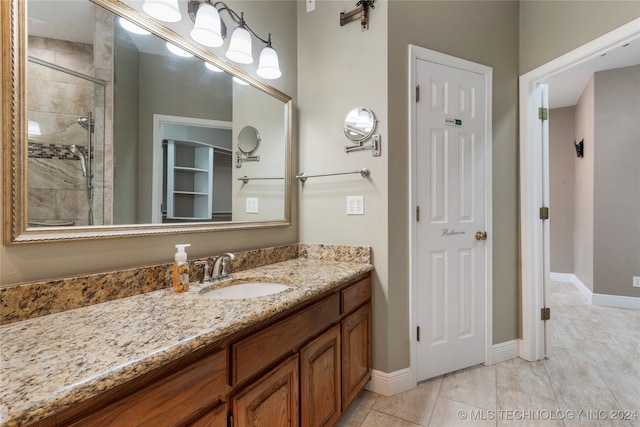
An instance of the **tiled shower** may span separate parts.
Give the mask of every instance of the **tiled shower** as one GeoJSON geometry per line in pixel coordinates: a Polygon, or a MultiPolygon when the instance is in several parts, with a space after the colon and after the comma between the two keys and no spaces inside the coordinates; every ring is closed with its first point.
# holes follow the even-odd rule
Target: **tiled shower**
{"type": "Polygon", "coordinates": [[[96,7],[96,19],[103,25],[96,25],[92,41],[69,42],[30,35],[28,41],[27,96],[29,131],[27,178],[28,182],[28,204],[27,208],[29,227],[105,225],[113,224],[111,202],[113,189],[112,158],[112,132],[104,130],[110,129],[112,104],[113,48],[113,22],[111,15],[96,7]],[[89,113],[93,116],[93,126],[85,128],[77,122],[89,113]],[[90,163],[92,179],[88,180],[83,172],[89,164],[83,165],[82,156],[90,163]],[[91,128],[91,153],[87,152],[89,132],[91,128]],[[71,153],[71,145],[77,146],[80,155],[71,153]]]}

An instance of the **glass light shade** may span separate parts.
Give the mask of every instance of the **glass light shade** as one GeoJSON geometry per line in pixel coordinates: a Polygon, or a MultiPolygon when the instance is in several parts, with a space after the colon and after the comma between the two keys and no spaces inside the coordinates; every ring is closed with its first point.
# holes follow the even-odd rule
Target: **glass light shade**
{"type": "Polygon", "coordinates": [[[192,54],[173,44],[167,41],[166,45],[168,50],[172,53],[178,56],[187,58],[188,57],[192,57],[193,55],[192,54]]]}
{"type": "Polygon", "coordinates": [[[204,63],[206,64],[204,64],[207,69],[214,72],[223,72],[223,70],[212,64],[207,62],[204,63]]]}
{"type": "Polygon", "coordinates": [[[282,73],[279,67],[279,62],[277,53],[272,47],[266,46],[261,52],[259,59],[259,65],[257,71],[256,70],[257,75],[265,79],[276,79],[280,77],[282,73]]]}
{"type": "Polygon", "coordinates": [[[241,27],[237,27],[232,34],[228,49],[226,53],[227,58],[235,62],[243,64],[251,64],[253,61],[252,52],[251,37],[249,31],[241,27]]]}
{"type": "Polygon", "coordinates": [[[34,120],[28,120],[28,136],[38,136],[42,135],[40,127],[38,122],[34,120]]]}
{"type": "Polygon", "coordinates": [[[192,39],[202,45],[210,47],[220,47],[223,43],[223,39],[221,35],[221,26],[219,13],[215,7],[208,3],[201,3],[198,8],[194,26],[190,33],[192,39]]]}
{"type": "Polygon", "coordinates": [[[144,35],[148,35],[151,33],[150,32],[131,22],[127,20],[120,16],[118,20],[121,27],[130,32],[136,34],[144,35]]]}
{"type": "Polygon", "coordinates": [[[250,85],[247,82],[235,76],[234,75],[233,80],[234,82],[240,85],[246,86],[250,85]]]}
{"type": "Polygon", "coordinates": [[[178,0],[145,0],[142,7],[144,12],[155,19],[166,22],[177,22],[181,20],[181,15],[178,4],[178,0]]]}

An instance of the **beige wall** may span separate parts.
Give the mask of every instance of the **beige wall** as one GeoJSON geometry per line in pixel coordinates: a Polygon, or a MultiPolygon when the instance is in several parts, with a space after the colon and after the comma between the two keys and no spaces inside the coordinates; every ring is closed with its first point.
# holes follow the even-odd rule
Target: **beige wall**
{"type": "Polygon", "coordinates": [[[580,0],[522,0],[520,4],[520,40],[519,71],[523,74],[556,58],[621,26],[635,19],[640,17],[640,2],[633,0],[586,1],[580,0]]]}
{"type": "MultiPolygon", "coordinates": [[[[373,352],[373,368],[389,372],[386,359],[390,346],[385,337],[388,298],[391,292],[388,282],[388,223],[387,178],[389,153],[403,143],[391,137],[388,131],[387,92],[387,2],[377,2],[371,14],[369,31],[362,32],[357,21],[340,28],[338,20],[340,13],[354,9],[354,1],[318,1],[314,12],[306,13],[305,2],[298,2],[298,87],[300,171],[309,174],[349,171],[367,167],[371,172],[370,178],[364,180],[359,174],[310,179],[303,185],[296,182],[300,200],[300,239],[304,242],[371,246],[373,250],[374,275],[373,352]],[[344,149],[347,140],[342,130],[345,116],[354,107],[367,107],[373,111],[378,121],[375,132],[382,136],[382,156],[373,158],[370,151],[360,151],[347,154],[344,149]],[[346,215],[346,196],[364,196],[365,215],[346,215]]],[[[406,338],[394,347],[401,358],[400,367],[408,367],[406,338]]],[[[407,337],[407,327],[396,331],[398,338],[407,337]]],[[[394,315],[404,318],[407,312],[405,303],[404,310],[394,315]]]]}
{"type": "Polygon", "coordinates": [[[593,198],[594,178],[594,85],[592,76],[583,92],[576,106],[575,117],[575,137],[576,141],[584,140],[584,157],[576,160],[575,167],[575,194],[574,217],[574,273],[584,285],[593,291],[593,253],[594,237],[593,224],[594,202],[593,198]]]}
{"type": "Polygon", "coordinates": [[[640,65],[595,73],[594,79],[595,116],[594,123],[595,134],[594,167],[594,214],[593,289],[594,293],[640,297],[640,288],[632,288],[632,277],[640,275],[640,120],[640,65]]]}
{"type": "Polygon", "coordinates": [[[408,312],[408,254],[408,145],[407,120],[408,98],[407,80],[408,44],[410,43],[489,66],[493,68],[493,237],[494,342],[497,343],[519,338],[518,217],[518,140],[517,136],[518,68],[518,2],[498,1],[442,1],[430,2],[394,1],[389,4],[389,112],[390,139],[394,142],[389,161],[389,212],[390,268],[389,348],[390,368],[401,369],[405,354],[398,350],[407,338],[403,334],[408,328],[408,318],[398,314],[408,312]]]}
{"type": "MultiPolygon", "coordinates": [[[[188,253],[190,258],[207,256],[225,251],[233,251],[298,242],[297,200],[294,192],[291,226],[264,230],[236,231],[213,233],[184,234],[138,238],[112,239],[107,240],[42,244],[0,248],[0,286],[22,282],[131,267],[172,261],[176,243],[192,243],[188,253]]],[[[296,5],[294,1],[263,2],[240,1],[228,4],[245,12],[250,24],[257,23],[255,30],[264,35],[270,31],[280,58],[283,77],[273,82],[274,86],[295,99],[297,95],[296,20],[296,5]]],[[[184,18],[181,26],[176,26],[176,30],[188,35],[190,20],[184,18]]],[[[298,169],[294,150],[294,172],[298,169]]],[[[255,44],[255,55],[259,54],[259,45],[255,44]]],[[[133,2],[134,7],[140,7],[141,2],[133,2]]],[[[256,73],[254,65],[250,72],[256,73]]],[[[2,222],[3,211],[0,216],[2,222]]]]}
{"type": "Polygon", "coordinates": [[[577,158],[574,146],[575,134],[575,106],[549,110],[549,169],[550,209],[552,213],[550,217],[550,268],[552,272],[561,273],[573,273],[574,267],[573,241],[574,237],[573,229],[574,221],[574,186],[575,162],[582,160],[577,158]]]}

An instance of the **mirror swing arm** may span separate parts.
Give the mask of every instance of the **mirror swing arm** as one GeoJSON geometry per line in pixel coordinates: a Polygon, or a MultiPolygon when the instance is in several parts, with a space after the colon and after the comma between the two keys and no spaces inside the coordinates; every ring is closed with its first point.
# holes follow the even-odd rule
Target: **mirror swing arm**
{"type": "Polygon", "coordinates": [[[348,153],[355,151],[372,150],[372,156],[377,157],[381,155],[381,136],[374,133],[377,121],[374,114],[370,109],[362,107],[358,107],[351,110],[346,116],[343,129],[345,135],[352,144],[345,145],[345,152],[348,153]],[[365,144],[370,138],[372,140],[367,144],[365,144]]]}

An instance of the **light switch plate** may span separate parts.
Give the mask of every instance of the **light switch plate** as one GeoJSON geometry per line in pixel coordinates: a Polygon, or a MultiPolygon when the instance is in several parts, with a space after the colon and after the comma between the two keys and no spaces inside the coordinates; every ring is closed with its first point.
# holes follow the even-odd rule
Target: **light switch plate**
{"type": "Polygon", "coordinates": [[[640,287],[640,276],[634,276],[633,279],[633,287],[640,287]]]}
{"type": "Polygon", "coordinates": [[[258,198],[246,198],[246,213],[255,213],[257,214],[259,212],[258,207],[258,198]]]}
{"type": "Polygon", "coordinates": [[[347,196],[347,215],[364,215],[364,196],[347,196]]]}

